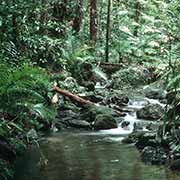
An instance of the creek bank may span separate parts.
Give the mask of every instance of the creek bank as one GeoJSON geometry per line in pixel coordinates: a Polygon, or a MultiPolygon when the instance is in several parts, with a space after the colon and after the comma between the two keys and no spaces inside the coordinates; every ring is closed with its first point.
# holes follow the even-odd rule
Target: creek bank
{"type": "Polygon", "coordinates": [[[118,126],[118,124],[120,120],[119,115],[115,109],[115,111],[111,108],[101,105],[88,105],[88,106],[78,109],[78,111],[76,107],[76,111],[73,107],[73,109],[69,109],[63,110],[60,108],[57,119],[56,117],[55,126],[59,129],[70,128],[75,128],[92,129],[99,130],[117,128],[118,126]]]}
{"type": "MultiPolygon", "coordinates": [[[[91,72],[81,76],[80,84],[83,85],[83,76],[86,82],[91,81],[93,82],[88,84],[94,84],[94,88],[92,89],[86,87],[81,91],[76,93],[82,98],[91,101],[97,105],[95,105],[80,107],[69,101],[69,99],[65,96],[63,103],[59,103],[58,108],[59,114],[54,125],[59,129],[70,128],[76,128],[92,130],[104,130],[113,128],[118,130],[120,128],[128,131],[131,128],[132,133],[122,141],[125,143],[134,143],[141,153],[142,162],[143,161],[148,164],[166,164],[169,157],[169,153],[172,151],[170,143],[174,140],[162,140],[162,137],[158,134],[163,122],[161,121],[165,113],[164,104],[161,103],[167,103],[166,94],[168,94],[164,90],[162,81],[154,81],[154,75],[149,70],[142,67],[127,67],[120,70],[111,75],[109,80],[103,73],[103,78],[97,77],[92,70],[92,66],[84,66],[89,67],[91,72]],[[132,103],[132,99],[137,96],[140,96],[142,100],[140,101],[136,101],[132,103]],[[129,120],[134,117],[138,118],[135,121],[129,120]],[[121,116],[115,111],[121,112],[121,116]],[[135,104],[139,102],[141,104],[135,104]],[[64,108],[66,103],[66,108],[64,108]]],[[[178,153],[172,153],[173,159],[178,157],[178,153]]],[[[76,82],[78,85],[78,78],[76,82]]]]}
{"type": "MultiPolygon", "coordinates": [[[[180,133],[179,126],[180,128],[178,121],[176,122],[172,121],[173,117],[174,117],[178,120],[180,114],[178,110],[178,102],[175,102],[175,106],[176,107],[172,108],[172,105],[168,103],[166,106],[166,111],[163,109],[164,105],[159,104],[153,105],[152,103],[152,109],[154,109],[151,118],[155,120],[160,123],[158,129],[155,130],[154,128],[149,129],[149,132],[135,131],[123,140],[124,143],[134,143],[139,150],[140,152],[142,161],[148,164],[157,165],[166,164],[171,170],[175,171],[179,171],[180,169],[180,159],[179,142],[178,138],[180,133]],[[153,114],[159,112],[156,116],[153,114]],[[160,120],[164,119],[164,122],[160,121],[160,120]],[[160,109],[157,112],[156,109],[160,109]],[[158,114],[160,115],[162,116],[158,116],[158,114]],[[158,117],[156,118],[153,117],[158,117]]],[[[142,111],[141,113],[149,112],[151,110],[147,108],[150,105],[146,104],[145,107],[140,110],[137,111],[137,116],[139,116],[138,111],[142,111]]],[[[166,94],[166,99],[162,101],[164,102],[169,102],[169,94],[166,94]]],[[[143,115],[143,119],[144,118],[148,119],[148,116],[143,115]]]]}
{"type": "MultiPolygon", "coordinates": [[[[106,129],[117,128],[119,123],[123,120],[119,117],[127,116],[125,115],[135,110],[128,108],[129,103],[129,99],[134,96],[132,92],[138,86],[144,85],[150,82],[154,81],[154,76],[152,72],[142,66],[137,66],[133,65],[125,67],[123,66],[118,66],[119,70],[114,73],[107,75],[99,68],[94,69],[92,65],[88,63],[77,63],[77,67],[74,67],[73,74],[73,78],[68,77],[62,82],[57,82],[60,84],[67,82],[71,89],[78,94],[82,98],[94,103],[94,105],[88,107],[83,105],[83,107],[77,107],[76,103],[72,103],[68,97],[62,97],[58,104],[58,116],[54,122],[55,126],[59,129],[73,127],[89,129],[106,129]],[[94,84],[93,91],[86,87],[86,85],[84,90],[81,87],[84,86],[84,82],[90,84],[94,84]],[[67,106],[64,108],[65,104],[67,106]],[[130,91],[131,93],[131,97],[130,96],[130,91]],[[78,93],[78,89],[80,90],[78,93]]],[[[141,108],[143,109],[138,110],[137,113],[138,118],[145,119],[158,119],[163,115],[163,110],[157,105],[155,106],[160,108],[159,109],[155,108],[153,110],[154,105],[152,105],[147,101],[147,106],[141,108]]],[[[152,98],[153,94],[157,98],[157,92],[149,86],[146,90],[141,89],[140,95],[144,97],[145,92],[150,93],[152,98]]],[[[159,93],[158,98],[164,98],[163,96],[161,97],[161,93],[159,93]]],[[[126,124],[130,124],[129,123],[126,119],[126,124]]],[[[124,127],[125,123],[123,123],[122,127],[124,127]]]]}
{"type": "MultiPolygon", "coordinates": [[[[159,125],[156,121],[138,120],[136,118],[136,111],[143,108],[151,104],[150,99],[146,99],[145,92],[143,88],[146,84],[152,81],[152,75],[150,71],[142,67],[138,68],[133,66],[134,67],[126,67],[118,71],[114,74],[106,76],[100,69],[93,70],[92,64],[91,66],[87,64],[83,66],[79,66],[80,70],[73,74],[73,77],[67,77],[63,80],[57,80],[59,85],[65,87],[69,91],[81,98],[85,99],[84,103],[85,102],[89,101],[93,103],[88,105],[83,105],[76,101],[73,101],[70,97],[63,95],[58,95],[57,108],[58,114],[56,118],[52,123],[52,129],[55,131],[66,129],[74,129],[91,130],[89,131],[98,130],[106,130],[113,129],[118,131],[120,129],[125,131],[122,132],[137,132],[145,134],[145,131],[154,129],[158,129],[159,125]],[[142,97],[140,103],[136,108],[135,102],[132,103],[132,99],[137,95],[142,97]],[[139,69],[136,75],[135,79],[133,79],[133,74],[139,69]],[[121,75],[118,80],[118,74],[122,74],[121,75]]],[[[152,151],[155,155],[153,160],[148,160],[155,162],[156,154],[157,153],[152,150],[147,151],[143,150],[145,157],[152,156],[152,151]]],[[[140,138],[136,138],[132,140],[129,137],[129,142],[137,144],[141,142],[140,138]]],[[[143,149],[150,145],[147,143],[143,149]]],[[[151,93],[156,96],[156,93],[151,93]]],[[[151,114],[147,116],[152,116],[151,114]]],[[[154,145],[155,149],[157,147],[154,145]]],[[[150,139],[153,141],[153,138],[150,139]]]]}
{"type": "MultiPolygon", "coordinates": [[[[161,139],[158,134],[157,131],[144,132],[140,132],[136,131],[137,132],[134,132],[124,139],[123,138],[123,143],[128,144],[135,144],[135,146],[139,149],[141,156],[142,161],[147,164],[156,165],[161,165],[168,164],[170,168],[173,163],[174,165],[174,162],[178,161],[180,158],[179,150],[175,151],[175,144],[172,142],[174,141],[170,135],[169,138],[165,139],[161,139]]],[[[176,170],[179,168],[180,170],[180,164],[177,163],[176,166],[176,170]]]]}
{"type": "MultiPolygon", "coordinates": [[[[105,74],[98,70],[86,74],[79,82],[78,78],[74,77],[65,77],[63,81],[60,79],[58,83],[80,97],[93,102],[94,105],[85,106],[81,107],[76,102],[72,102],[70,98],[63,95],[58,96],[58,102],[57,104],[58,114],[51,126],[54,131],[71,128],[90,130],[99,130],[116,129],[120,128],[130,133],[129,128],[134,132],[139,131],[145,135],[144,129],[147,130],[158,129],[158,124],[146,121],[146,122],[143,121],[133,122],[126,117],[135,117],[134,112],[140,110],[133,107],[131,107],[135,104],[131,103],[132,97],[136,96],[134,92],[143,97],[143,103],[141,105],[141,111],[145,106],[149,106],[152,104],[145,97],[156,99],[164,102],[165,100],[164,95],[160,94],[156,94],[159,93],[158,89],[154,90],[148,89],[148,93],[141,87],[152,81],[152,74],[147,70],[143,68],[139,68],[138,72],[135,79],[132,78],[137,69],[133,65],[133,67],[121,69],[111,76],[107,78],[105,74]],[[118,74],[122,74],[121,75],[118,80],[118,74]],[[127,75],[128,79],[126,82],[125,80],[127,75]],[[138,92],[134,91],[135,88],[138,92]],[[125,82],[123,85],[123,80],[125,82]]],[[[142,142],[146,145],[141,150],[144,155],[145,162],[157,162],[157,156],[164,156],[164,153],[157,154],[160,150],[158,148],[163,152],[162,148],[160,147],[164,145],[156,142],[156,138],[149,138],[152,140],[146,140],[145,143],[140,138],[134,137],[134,139],[128,138],[130,139],[123,140],[129,143],[136,143],[138,148],[142,142]],[[145,157],[153,157],[153,159],[149,159],[145,157]]],[[[9,166],[11,160],[13,161],[16,156],[15,149],[4,141],[0,141],[0,153],[6,161],[3,160],[3,163],[9,166]]],[[[147,119],[151,119],[152,115],[148,112],[150,114],[147,119]]],[[[91,70],[93,66],[84,66],[86,67],[90,67],[91,70]]],[[[162,112],[157,112],[160,113],[162,116],[162,112]]],[[[178,157],[177,153],[175,157],[178,157]]],[[[162,160],[158,161],[162,163],[162,160]]],[[[48,126],[46,130],[50,127],[48,126]]],[[[173,140],[171,138],[170,142],[173,140]]]]}
{"type": "Polygon", "coordinates": [[[147,105],[146,105],[141,109],[136,112],[137,116],[137,118],[142,119],[153,120],[157,120],[161,118],[162,118],[165,113],[165,111],[163,107],[159,104],[149,104],[147,105]]]}
{"type": "Polygon", "coordinates": [[[5,160],[10,162],[14,160],[16,157],[16,153],[14,147],[8,143],[9,142],[4,139],[1,139],[0,142],[0,158],[1,158],[5,160]]]}

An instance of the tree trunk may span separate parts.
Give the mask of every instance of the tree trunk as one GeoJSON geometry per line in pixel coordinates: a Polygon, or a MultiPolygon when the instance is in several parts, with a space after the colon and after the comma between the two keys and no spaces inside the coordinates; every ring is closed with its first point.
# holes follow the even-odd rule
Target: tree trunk
{"type": "MultiPolygon", "coordinates": [[[[12,16],[12,21],[13,35],[14,44],[17,46],[18,46],[18,42],[17,39],[19,35],[17,21],[17,17],[15,13],[13,13],[12,16]]],[[[13,6],[15,6],[15,0],[13,0],[13,6]]]]}
{"type": "MultiPolygon", "coordinates": [[[[64,90],[60,88],[55,85],[54,86],[54,90],[58,93],[68,97],[73,101],[79,104],[79,106],[91,105],[95,105],[97,104],[88,100],[86,100],[82,98],[77,95],[73,94],[70,92],[66,90],[64,90]]],[[[114,112],[118,114],[120,116],[125,116],[125,113],[123,112],[118,111],[120,110],[114,109],[112,108],[114,112]]],[[[56,99],[55,95],[52,100],[52,103],[57,102],[56,99]],[[55,100],[54,98],[55,96],[55,100]]]]}
{"type": "MultiPolygon", "coordinates": [[[[137,0],[136,0],[135,5],[135,13],[134,20],[138,25],[139,21],[140,17],[141,5],[139,1],[137,0]]],[[[138,26],[137,24],[134,29],[134,34],[133,32],[134,36],[136,36],[137,38],[138,34],[138,26]]]]}
{"type": "Polygon", "coordinates": [[[110,18],[111,4],[111,0],[108,0],[108,6],[107,13],[107,17],[106,32],[106,41],[105,56],[105,61],[108,62],[109,60],[109,45],[110,31],[110,18]]]}
{"type": "Polygon", "coordinates": [[[80,97],[77,95],[73,94],[68,91],[62,89],[56,86],[54,86],[54,89],[56,92],[68,97],[73,101],[77,102],[80,106],[87,105],[91,105],[96,104],[92,102],[84,99],[80,97]]]}
{"type": "Polygon", "coordinates": [[[73,26],[72,27],[76,34],[77,33],[81,30],[80,29],[82,20],[82,10],[83,0],[78,0],[75,14],[76,14],[73,21],[73,26]]]}
{"type": "Polygon", "coordinates": [[[90,41],[91,39],[94,43],[96,42],[97,32],[97,4],[96,0],[90,0],[90,41]]]}
{"type": "Polygon", "coordinates": [[[48,8],[47,10],[48,4],[48,0],[42,0],[43,7],[44,7],[43,11],[41,15],[41,22],[42,26],[41,31],[45,33],[43,34],[47,34],[47,29],[48,15],[48,8]]]}
{"type": "Polygon", "coordinates": [[[63,22],[64,21],[66,16],[67,12],[66,6],[67,0],[63,0],[61,3],[57,2],[54,3],[53,8],[53,17],[54,17],[58,20],[56,21],[63,22]]]}

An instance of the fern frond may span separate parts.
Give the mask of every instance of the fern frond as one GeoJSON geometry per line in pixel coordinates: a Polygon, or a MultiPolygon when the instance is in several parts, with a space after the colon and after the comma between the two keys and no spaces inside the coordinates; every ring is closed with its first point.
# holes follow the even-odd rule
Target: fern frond
{"type": "Polygon", "coordinates": [[[173,87],[179,88],[180,86],[180,74],[178,74],[178,75],[171,79],[167,86],[168,88],[173,87]]]}
{"type": "Polygon", "coordinates": [[[55,119],[56,113],[55,107],[50,107],[45,104],[41,103],[35,104],[28,103],[27,105],[26,103],[26,106],[30,111],[33,115],[34,114],[44,120],[48,121],[48,122],[54,119],[55,119]]]}
{"type": "Polygon", "coordinates": [[[106,81],[108,79],[107,76],[100,68],[97,67],[93,69],[93,72],[98,76],[104,80],[106,81]]]}
{"type": "Polygon", "coordinates": [[[44,98],[41,94],[36,91],[29,89],[22,88],[16,87],[12,87],[14,88],[11,88],[6,91],[6,95],[3,96],[7,96],[9,101],[11,101],[15,100],[17,102],[23,101],[24,99],[24,101],[37,102],[44,102],[45,99],[44,98]]]}

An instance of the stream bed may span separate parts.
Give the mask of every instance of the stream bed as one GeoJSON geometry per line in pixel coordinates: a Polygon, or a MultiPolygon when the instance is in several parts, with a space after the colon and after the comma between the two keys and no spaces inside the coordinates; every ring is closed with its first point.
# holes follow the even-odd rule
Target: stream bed
{"type": "MultiPolygon", "coordinates": [[[[47,140],[41,144],[40,149],[35,146],[30,147],[24,155],[17,160],[16,169],[15,180],[162,180],[179,180],[180,176],[174,174],[164,166],[153,166],[142,164],[140,157],[140,152],[132,145],[126,145],[121,142],[123,138],[133,131],[133,124],[139,121],[134,112],[127,114],[123,119],[130,122],[129,128],[125,129],[121,128],[121,124],[115,129],[96,131],[69,130],[53,133],[44,139],[47,140]],[[49,161],[45,167],[39,166],[42,155],[49,161]]],[[[135,101],[128,106],[134,110],[143,106],[143,101],[135,101]]]]}
{"type": "Polygon", "coordinates": [[[172,173],[163,166],[161,167],[145,165],[140,161],[140,157],[139,153],[135,147],[131,145],[125,145],[121,143],[122,136],[117,135],[93,134],[87,132],[83,132],[85,133],[74,131],[76,132],[66,132],[56,133],[46,139],[49,141],[40,147],[43,153],[48,160],[47,166],[43,169],[40,168],[38,164],[40,157],[40,153],[38,148],[33,147],[28,150],[25,155],[18,160],[16,171],[15,180],[162,180],[179,180],[179,177],[172,173]]]}

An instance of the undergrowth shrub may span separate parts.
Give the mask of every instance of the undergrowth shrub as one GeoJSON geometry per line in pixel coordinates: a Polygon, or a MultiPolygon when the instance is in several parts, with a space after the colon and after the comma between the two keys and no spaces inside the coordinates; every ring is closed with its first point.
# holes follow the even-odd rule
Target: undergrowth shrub
{"type": "Polygon", "coordinates": [[[114,74],[112,75],[112,79],[114,83],[114,88],[118,89],[122,89],[124,87],[135,86],[147,84],[150,80],[150,73],[146,68],[140,67],[128,67],[130,68],[120,70],[114,74]]]}
{"type": "Polygon", "coordinates": [[[27,126],[27,128],[33,126],[38,129],[42,127],[43,122],[49,123],[55,116],[55,110],[50,104],[50,98],[51,94],[49,93],[51,88],[48,74],[41,68],[37,67],[27,64],[25,64],[14,70],[10,68],[5,64],[0,64],[0,77],[1,75],[0,84],[0,102],[1,100],[0,108],[2,115],[4,119],[12,120],[27,126]]]}

